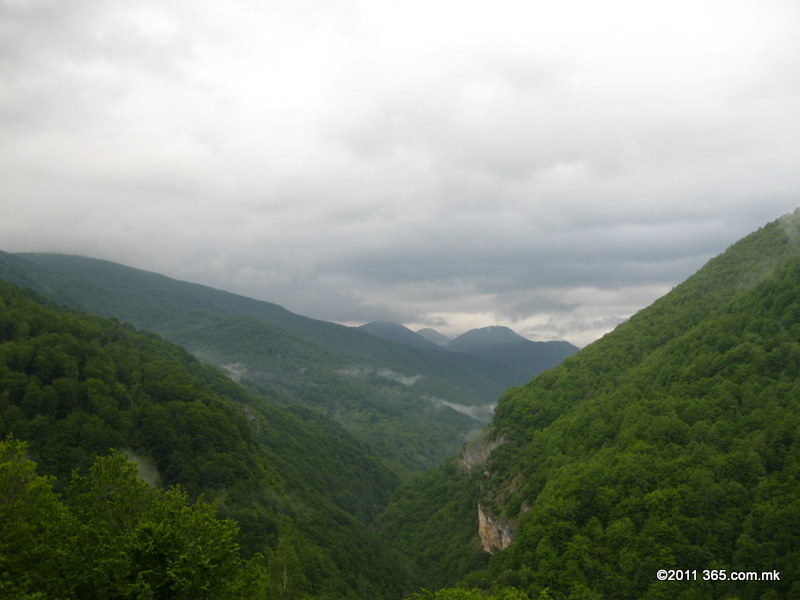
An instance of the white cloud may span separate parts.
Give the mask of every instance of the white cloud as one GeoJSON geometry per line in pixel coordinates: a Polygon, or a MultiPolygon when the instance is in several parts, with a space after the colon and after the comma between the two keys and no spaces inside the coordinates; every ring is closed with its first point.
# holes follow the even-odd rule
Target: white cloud
{"type": "Polygon", "coordinates": [[[48,250],[89,254],[235,290],[280,303],[305,314],[344,322],[388,317],[453,329],[510,322],[528,335],[588,341],[694,271],[710,256],[798,203],[797,137],[800,132],[800,56],[796,51],[800,11],[794,0],[683,0],[655,5],[632,0],[543,2],[370,1],[230,2],[16,2],[0,1],[0,172],[5,188],[0,204],[0,236],[4,250],[48,250]]]}

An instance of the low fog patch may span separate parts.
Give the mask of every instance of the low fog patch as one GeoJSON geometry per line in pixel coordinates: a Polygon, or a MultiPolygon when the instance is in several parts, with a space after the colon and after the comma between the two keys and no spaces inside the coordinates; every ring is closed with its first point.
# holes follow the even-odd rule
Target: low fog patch
{"type": "Polygon", "coordinates": [[[155,487],[161,487],[161,476],[155,463],[151,457],[137,454],[130,449],[122,449],[121,452],[126,458],[137,466],[138,474],[142,480],[155,487]]]}
{"type": "Polygon", "coordinates": [[[226,375],[236,382],[240,384],[245,377],[248,370],[244,364],[236,362],[238,363],[223,364],[221,367],[224,371],[226,375]]]}
{"type": "Polygon", "coordinates": [[[351,367],[339,370],[339,373],[349,377],[361,380],[366,380],[375,377],[396,382],[409,387],[416,383],[425,376],[420,374],[414,375],[407,375],[388,369],[376,369],[369,367],[351,367]]]}
{"type": "Polygon", "coordinates": [[[481,423],[488,423],[492,419],[496,405],[495,403],[491,403],[483,405],[473,406],[465,405],[445,400],[441,398],[430,396],[425,397],[435,405],[447,407],[460,413],[464,414],[481,423]]]}

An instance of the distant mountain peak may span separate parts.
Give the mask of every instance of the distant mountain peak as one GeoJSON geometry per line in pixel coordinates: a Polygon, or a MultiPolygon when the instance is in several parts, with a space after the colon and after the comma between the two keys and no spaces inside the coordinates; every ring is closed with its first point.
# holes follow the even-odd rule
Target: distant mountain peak
{"type": "Polygon", "coordinates": [[[415,333],[403,325],[396,322],[384,320],[375,320],[364,324],[358,328],[365,330],[376,329],[391,331],[415,333]]]}
{"type": "Polygon", "coordinates": [[[489,326],[468,331],[447,344],[447,348],[454,351],[474,354],[495,360],[532,376],[558,364],[567,357],[577,351],[576,347],[564,341],[537,342],[524,337],[505,326],[489,326]]]}
{"type": "Polygon", "coordinates": [[[442,347],[419,334],[398,323],[389,321],[376,320],[365,324],[358,328],[377,337],[394,341],[410,346],[421,348],[442,350],[442,347]]]}
{"type": "Polygon", "coordinates": [[[417,334],[436,344],[440,346],[444,346],[449,343],[451,339],[438,331],[432,328],[424,328],[416,331],[417,334]]]}
{"type": "Polygon", "coordinates": [[[461,350],[462,347],[470,347],[477,346],[484,347],[492,345],[496,345],[529,340],[518,334],[508,327],[495,325],[470,330],[452,340],[449,345],[453,349],[461,350]]]}

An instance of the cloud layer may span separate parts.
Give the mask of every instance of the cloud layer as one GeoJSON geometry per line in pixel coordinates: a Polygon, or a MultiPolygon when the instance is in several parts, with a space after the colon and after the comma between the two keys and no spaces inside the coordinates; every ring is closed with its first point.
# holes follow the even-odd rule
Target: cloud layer
{"type": "Polygon", "coordinates": [[[236,2],[0,0],[0,178],[0,239],[4,250],[50,250],[102,257],[274,301],[306,315],[353,324],[381,317],[455,333],[467,328],[502,322],[533,338],[562,337],[583,345],[671,288],[736,239],[799,204],[800,7],[792,0],[681,0],[657,5],[629,0],[548,2],[361,1],[236,2]]]}

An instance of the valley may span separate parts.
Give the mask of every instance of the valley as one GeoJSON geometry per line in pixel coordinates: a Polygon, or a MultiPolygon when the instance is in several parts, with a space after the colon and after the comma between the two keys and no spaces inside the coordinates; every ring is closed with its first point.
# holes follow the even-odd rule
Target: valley
{"type": "MultiPolygon", "coordinates": [[[[142,526],[167,499],[188,514],[209,514],[205,527],[226,544],[225,556],[243,587],[228,581],[230,597],[357,598],[441,600],[706,599],[772,600],[799,596],[800,494],[800,213],[794,212],[768,224],[734,244],[681,284],[597,341],[579,350],[563,342],[532,342],[501,326],[472,331],[455,339],[382,321],[352,328],[301,317],[278,306],[100,260],[55,254],[0,254],[0,420],[4,462],[0,485],[22,490],[47,510],[28,514],[6,498],[0,506],[9,524],[29,537],[27,547],[0,536],[0,588],[19,597],[56,598],[56,574],[40,587],[19,574],[56,564],[71,535],[109,535],[107,544],[143,544],[142,526]],[[166,496],[150,495],[145,512],[128,511],[132,526],[117,540],[93,511],[107,501],[74,492],[107,472],[110,489],[136,485],[112,448],[150,466],[166,496]],[[655,575],[661,568],[781,573],[775,581],[661,581],[655,575]],[[53,534],[36,519],[48,513],[58,526],[53,534]],[[75,530],[74,515],[88,515],[91,528],[75,530]],[[292,573],[280,588],[279,572],[292,573]],[[60,541],[47,548],[47,534],[60,541]]],[[[135,584],[108,578],[100,556],[94,574],[83,581],[62,573],[66,598],[135,584]]],[[[150,555],[126,549],[127,568],[136,574],[150,555]]]]}
{"type": "MultiPolygon", "coordinates": [[[[419,347],[370,333],[364,328],[352,328],[304,317],[279,306],[101,260],[54,254],[4,254],[0,254],[0,278],[35,290],[58,303],[101,316],[110,317],[156,333],[180,345],[205,362],[217,366],[251,390],[283,403],[301,404],[343,424],[349,430],[371,444],[372,450],[403,478],[436,465],[457,451],[471,431],[484,426],[492,415],[485,410],[507,387],[520,384],[577,349],[565,343],[550,352],[550,342],[523,366],[477,354],[419,347]]],[[[538,349],[539,344],[525,341],[538,349]]]]}

